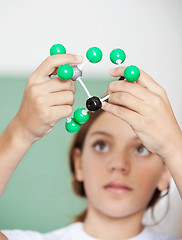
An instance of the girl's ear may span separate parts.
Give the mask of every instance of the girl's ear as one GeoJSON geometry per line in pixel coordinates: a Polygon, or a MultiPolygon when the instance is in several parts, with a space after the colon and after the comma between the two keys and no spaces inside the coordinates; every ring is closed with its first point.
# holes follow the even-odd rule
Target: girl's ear
{"type": "Polygon", "coordinates": [[[79,148],[75,148],[73,153],[73,157],[75,172],[75,176],[77,181],[82,182],[83,180],[83,174],[82,165],[81,154],[81,150],[79,148]]]}
{"type": "Polygon", "coordinates": [[[171,178],[171,175],[167,167],[164,165],[164,169],[159,181],[157,187],[159,191],[167,190],[168,189],[171,178]]]}

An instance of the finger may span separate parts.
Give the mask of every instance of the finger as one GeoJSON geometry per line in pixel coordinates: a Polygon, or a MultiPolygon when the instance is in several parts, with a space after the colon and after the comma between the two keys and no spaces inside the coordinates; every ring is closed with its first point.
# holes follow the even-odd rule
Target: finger
{"type": "Polygon", "coordinates": [[[59,55],[54,55],[50,56],[43,61],[40,65],[35,71],[32,78],[36,80],[36,82],[41,81],[45,81],[45,79],[49,79],[48,78],[55,70],[55,69],[64,64],[77,64],[81,63],[83,59],[81,58],[83,57],[71,54],[57,54],[59,55]]]}
{"type": "MultiPolygon", "coordinates": [[[[140,71],[140,76],[136,82],[140,85],[149,90],[153,93],[157,95],[161,96],[165,103],[169,104],[169,101],[166,93],[164,89],[155,81],[146,73],[141,69],[139,69],[140,71]]],[[[118,67],[114,69],[111,69],[110,71],[110,75],[114,77],[124,76],[124,69],[125,71],[126,67],[118,67]]]]}
{"type": "Polygon", "coordinates": [[[72,113],[72,107],[69,105],[65,105],[61,106],[55,106],[50,108],[50,123],[51,121],[53,126],[55,123],[56,122],[61,119],[67,117],[69,117],[72,113]]]}
{"type": "Polygon", "coordinates": [[[119,92],[115,93],[112,93],[109,98],[108,101],[110,103],[114,105],[122,106],[127,108],[138,113],[142,115],[146,114],[148,112],[147,110],[148,108],[143,100],[139,99],[128,93],[124,92],[119,92]]]}
{"type": "Polygon", "coordinates": [[[148,101],[153,99],[155,95],[149,91],[149,90],[138,84],[132,82],[124,81],[114,81],[109,84],[109,85],[106,92],[107,92],[107,94],[111,93],[122,92],[127,92],[136,97],[142,100],[148,101]]]}
{"type": "MultiPolygon", "coordinates": [[[[151,90],[152,92],[157,93],[155,90],[156,90],[161,86],[156,82],[147,74],[141,69],[139,69],[140,71],[140,76],[137,81],[137,83],[138,83],[143,86],[151,90]]],[[[126,68],[127,67],[118,67],[110,70],[110,75],[114,77],[124,76],[124,72],[126,68]]]]}
{"type": "Polygon", "coordinates": [[[141,115],[124,107],[115,105],[109,103],[105,103],[102,107],[103,110],[108,112],[118,117],[126,122],[133,127],[135,127],[135,125],[140,122],[141,122],[141,115]]]}
{"type": "Polygon", "coordinates": [[[76,87],[73,81],[71,80],[62,80],[58,78],[54,78],[56,79],[51,79],[47,81],[40,83],[41,89],[41,91],[52,93],[54,92],[65,91],[72,91],[74,94],[76,91],[76,87]]]}
{"type": "Polygon", "coordinates": [[[49,107],[54,106],[69,105],[73,105],[74,103],[74,96],[73,92],[69,91],[61,91],[63,92],[50,93],[47,97],[46,95],[46,100],[47,104],[49,107]]]}
{"type": "MultiPolygon", "coordinates": [[[[156,106],[160,109],[164,107],[164,106],[170,109],[171,112],[173,112],[170,104],[168,98],[151,92],[146,88],[138,84],[129,82],[127,81],[114,81],[109,84],[108,91],[111,95],[114,93],[119,93],[121,97],[121,99],[116,100],[120,102],[122,106],[122,102],[126,108],[128,103],[129,105],[130,98],[134,107],[135,103],[135,100],[137,104],[136,109],[138,109],[137,112],[143,114],[147,114],[156,109],[156,106]],[[125,94],[125,96],[124,93],[126,93],[130,94],[130,97],[125,94]],[[143,103],[141,102],[139,100],[143,100],[143,103]],[[143,104],[138,105],[140,103],[139,102],[143,104]],[[133,99],[131,98],[134,97],[133,99]]],[[[134,110],[131,106],[130,108],[134,110]]],[[[120,104],[119,103],[115,103],[118,104],[120,104]]]]}
{"type": "Polygon", "coordinates": [[[141,69],[140,70],[140,76],[136,82],[141,85],[148,89],[152,92],[163,97],[165,92],[163,88],[155,81],[146,73],[141,69]]]}
{"type": "Polygon", "coordinates": [[[124,71],[126,68],[126,66],[121,66],[123,67],[118,67],[111,69],[110,68],[109,74],[114,77],[117,77],[124,76],[124,71]]]}

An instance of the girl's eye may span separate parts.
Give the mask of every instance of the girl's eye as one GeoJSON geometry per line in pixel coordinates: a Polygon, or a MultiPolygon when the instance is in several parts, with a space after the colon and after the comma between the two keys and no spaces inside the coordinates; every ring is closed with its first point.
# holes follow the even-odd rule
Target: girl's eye
{"type": "Polygon", "coordinates": [[[93,144],[94,149],[98,152],[108,152],[109,151],[109,147],[108,144],[107,144],[103,141],[98,141],[93,144]]]}
{"type": "Polygon", "coordinates": [[[142,156],[146,156],[150,154],[150,152],[142,145],[139,146],[135,149],[136,153],[142,156]]]}

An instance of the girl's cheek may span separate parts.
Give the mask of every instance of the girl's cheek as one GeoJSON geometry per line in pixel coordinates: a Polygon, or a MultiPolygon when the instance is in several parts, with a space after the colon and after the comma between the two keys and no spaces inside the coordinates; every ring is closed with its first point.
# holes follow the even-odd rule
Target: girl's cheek
{"type": "Polygon", "coordinates": [[[83,169],[85,173],[85,175],[86,177],[91,175],[93,179],[94,176],[94,178],[101,175],[104,170],[105,172],[106,166],[106,164],[105,159],[101,158],[96,158],[98,157],[94,156],[93,157],[89,155],[89,158],[87,157],[83,164],[83,169]]]}
{"type": "Polygon", "coordinates": [[[153,167],[154,168],[150,167],[151,168],[146,167],[148,168],[141,168],[137,170],[135,176],[133,176],[133,179],[136,179],[136,182],[142,191],[142,189],[147,192],[149,189],[149,191],[153,189],[154,190],[157,186],[157,184],[159,180],[161,174],[160,171],[153,167]]]}

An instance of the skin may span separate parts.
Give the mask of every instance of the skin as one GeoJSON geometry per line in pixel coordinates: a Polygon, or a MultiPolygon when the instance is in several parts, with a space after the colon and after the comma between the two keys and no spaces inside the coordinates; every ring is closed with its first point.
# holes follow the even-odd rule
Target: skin
{"type": "Polygon", "coordinates": [[[49,75],[56,74],[59,66],[63,64],[78,64],[82,62],[82,57],[69,54],[58,55],[50,56],[42,62],[38,68],[32,74],[29,78],[26,85],[21,105],[18,112],[0,137],[0,196],[1,196],[12,174],[23,157],[30,148],[34,142],[51,132],[52,129],[58,120],[69,116],[72,112],[72,106],[74,102],[74,95],[76,88],[72,80],[64,81],[58,78],[51,79],[49,75]]]}
{"type": "MultiPolygon", "coordinates": [[[[70,54],[62,54],[48,57],[35,71],[29,78],[25,89],[23,99],[19,110],[16,115],[4,131],[0,137],[0,196],[1,196],[11,176],[27,151],[31,148],[32,144],[51,132],[52,129],[58,120],[69,116],[72,112],[72,106],[74,102],[74,95],[76,88],[72,80],[64,81],[58,78],[54,79],[49,78],[52,74],[56,74],[59,66],[63,64],[78,64],[82,62],[82,57],[77,56],[70,54]]],[[[128,124],[133,130],[138,138],[151,152],[161,157],[172,174],[181,195],[182,196],[182,140],[182,136],[181,131],[177,123],[168,99],[164,89],[160,86],[149,76],[145,72],[141,70],[141,75],[136,84],[130,83],[126,81],[115,81],[110,84],[108,88],[108,93],[110,93],[109,103],[102,107],[106,111],[114,115],[128,124]]],[[[119,67],[113,72],[109,73],[114,77],[123,76],[125,67],[119,67]]],[[[107,227],[107,230],[112,229],[116,229],[116,234],[120,229],[120,224],[114,224],[111,228],[107,227]]],[[[99,217],[102,212],[94,216],[99,217]]],[[[135,234],[141,230],[136,229],[135,234]]],[[[94,214],[94,210],[89,212],[94,214]]],[[[132,224],[134,226],[138,226],[138,224],[132,224]]],[[[110,216],[105,213],[104,216],[110,216]]],[[[114,220],[118,219],[116,215],[114,220]]],[[[135,221],[138,223],[138,217],[135,221]]],[[[91,230],[86,230],[91,233],[91,230]]],[[[106,223],[108,218],[106,217],[106,223]]]]}
{"type": "Polygon", "coordinates": [[[148,204],[156,188],[162,191],[168,187],[170,179],[170,173],[159,156],[151,153],[143,146],[141,141],[131,127],[127,123],[111,114],[106,112],[101,115],[92,125],[88,132],[84,143],[84,147],[81,153],[79,149],[75,149],[74,159],[76,171],[76,176],[78,181],[83,181],[88,201],[88,214],[84,226],[85,231],[96,238],[103,239],[124,239],[132,237],[140,233],[143,228],[141,221],[148,204]],[[130,191],[113,192],[105,189],[104,186],[113,180],[131,187],[130,191]]]}
{"type": "MultiPolygon", "coordinates": [[[[106,111],[113,114],[128,123],[133,129],[139,138],[143,143],[147,149],[161,157],[170,171],[173,177],[180,194],[182,196],[182,155],[182,134],[179,126],[176,120],[165,90],[148,75],[144,71],[140,69],[140,76],[136,83],[132,83],[127,81],[114,81],[108,86],[107,93],[110,93],[109,103],[106,103],[102,108],[106,111]]],[[[110,74],[114,77],[124,76],[125,67],[120,67],[110,71],[110,74]]]]}

